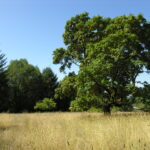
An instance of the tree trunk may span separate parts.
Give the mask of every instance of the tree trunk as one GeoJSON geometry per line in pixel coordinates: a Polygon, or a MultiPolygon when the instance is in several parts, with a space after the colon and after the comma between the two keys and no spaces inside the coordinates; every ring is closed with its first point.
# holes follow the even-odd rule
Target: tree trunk
{"type": "Polygon", "coordinates": [[[109,105],[107,105],[103,107],[104,115],[110,115],[111,113],[111,106],[109,105]]]}

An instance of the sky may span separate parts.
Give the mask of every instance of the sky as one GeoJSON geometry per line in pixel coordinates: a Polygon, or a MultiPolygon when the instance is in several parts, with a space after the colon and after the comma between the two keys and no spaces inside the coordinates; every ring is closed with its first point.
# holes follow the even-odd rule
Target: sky
{"type": "MultiPolygon", "coordinates": [[[[53,51],[57,48],[64,47],[62,35],[64,32],[64,28],[67,20],[76,15],[85,12],[89,12],[90,17],[98,15],[105,17],[113,17],[132,14],[136,15],[142,13],[147,20],[150,21],[150,15],[149,11],[150,7],[150,0],[0,0],[0,50],[6,55],[8,63],[12,60],[26,58],[29,63],[39,67],[41,71],[46,67],[50,67],[58,77],[60,81],[65,75],[65,74],[59,72],[59,65],[55,65],[52,63],[53,51]]],[[[137,78],[142,81],[145,80],[150,82],[150,76],[143,74],[137,78]]]]}

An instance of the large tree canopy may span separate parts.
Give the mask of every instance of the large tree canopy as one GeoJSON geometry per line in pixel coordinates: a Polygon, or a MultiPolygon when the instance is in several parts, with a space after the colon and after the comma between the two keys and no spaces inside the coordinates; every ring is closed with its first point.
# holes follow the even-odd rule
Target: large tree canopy
{"type": "Polygon", "coordinates": [[[129,97],[135,92],[136,77],[141,73],[150,69],[150,29],[150,25],[142,15],[134,16],[135,15],[123,16],[117,17],[112,19],[110,18],[104,18],[97,16],[90,18],[87,13],[83,13],[72,18],[67,22],[65,29],[65,33],[63,34],[64,40],[67,47],[66,49],[61,48],[54,51],[54,55],[53,60],[55,64],[61,64],[60,70],[63,71],[67,67],[71,67],[71,64],[74,63],[79,65],[80,69],[78,76],[77,84],[78,88],[78,95],[75,103],[74,101],[71,108],[73,109],[74,104],[76,106],[84,103],[89,105],[84,109],[86,109],[92,105],[95,105],[103,108],[104,112],[110,112],[111,107],[115,106],[130,105],[129,97]]]}
{"type": "Polygon", "coordinates": [[[101,40],[103,36],[104,32],[104,28],[105,29],[107,24],[109,23],[110,19],[108,18],[103,19],[102,17],[98,16],[91,18],[88,15],[88,13],[84,13],[73,17],[67,21],[65,28],[65,33],[63,34],[64,42],[67,47],[66,49],[63,48],[59,48],[54,51],[53,56],[54,54],[53,60],[54,64],[61,64],[60,71],[64,71],[66,67],[70,68],[72,64],[80,65],[80,63],[83,63],[87,55],[86,54],[86,49],[88,44],[90,43],[94,43],[101,40]]]}

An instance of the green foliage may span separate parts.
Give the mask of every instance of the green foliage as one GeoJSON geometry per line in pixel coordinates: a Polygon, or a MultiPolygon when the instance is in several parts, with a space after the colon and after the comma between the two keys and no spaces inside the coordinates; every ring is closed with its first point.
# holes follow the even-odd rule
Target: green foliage
{"type": "Polygon", "coordinates": [[[134,96],[135,98],[135,105],[141,109],[142,110],[146,111],[150,111],[150,91],[149,93],[150,89],[150,84],[146,83],[145,82],[144,87],[142,87],[138,88],[134,96]]]}
{"type": "Polygon", "coordinates": [[[72,111],[84,111],[88,110],[88,107],[85,105],[88,103],[84,103],[83,98],[81,101],[80,98],[77,99],[71,102],[69,109],[72,111]],[[82,106],[81,104],[82,101],[82,106]]]}
{"type": "Polygon", "coordinates": [[[58,88],[55,89],[55,96],[54,96],[57,102],[58,108],[58,110],[62,110],[64,111],[69,110],[70,102],[75,99],[76,95],[76,90],[77,92],[76,85],[76,75],[73,73],[74,74],[70,74],[63,79],[59,84],[58,88]]]}
{"type": "Polygon", "coordinates": [[[91,107],[87,112],[101,112],[104,111],[100,108],[91,107]]]}
{"type": "Polygon", "coordinates": [[[137,16],[131,15],[112,18],[104,18],[100,16],[89,17],[88,13],[83,13],[73,17],[67,21],[63,37],[66,48],[57,48],[53,53],[53,64],[60,64],[60,71],[65,71],[66,67],[70,69],[73,63],[79,67],[79,71],[77,75],[73,73],[68,75],[59,83],[57,81],[57,77],[50,68],[45,68],[41,74],[39,68],[28,63],[26,59],[16,60],[12,61],[6,70],[6,60],[5,55],[0,53],[0,111],[4,111],[9,110],[13,112],[31,111],[38,110],[45,111],[56,110],[69,111],[67,110],[76,111],[89,111],[91,112],[103,110],[104,113],[109,113],[112,111],[133,111],[134,106],[138,106],[145,111],[150,111],[150,84],[142,83],[145,87],[138,88],[136,85],[136,80],[138,75],[144,72],[150,72],[150,23],[140,14],[137,16]],[[39,102],[42,98],[44,100],[39,102]]]}
{"type": "Polygon", "coordinates": [[[102,101],[98,100],[102,98],[100,97],[95,97],[94,95],[88,94],[88,93],[84,95],[85,94],[81,93],[79,94],[78,92],[79,97],[75,97],[77,98],[73,101],[72,101],[69,109],[72,111],[87,111],[93,107],[96,108],[100,108],[101,104],[100,102],[102,101]],[[82,94],[82,97],[81,95],[82,94]]]}
{"type": "Polygon", "coordinates": [[[7,111],[8,107],[8,102],[9,104],[8,97],[8,89],[9,91],[8,86],[8,82],[6,68],[6,60],[5,55],[1,53],[1,50],[0,53],[0,112],[3,111],[7,111]]]}
{"type": "Polygon", "coordinates": [[[5,69],[6,65],[6,59],[4,54],[3,53],[2,54],[0,50],[0,73],[3,73],[5,69]]]}
{"type": "Polygon", "coordinates": [[[45,98],[41,101],[37,102],[35,106],[34,107],[35,110],[46,111],[51,111],[55,109],[56,107],[56,103],[52,100],[54,99],[45,98]]]}
{"type": "Polygon", "coordinates": [[[132,15],[126,16],[122,16],[111,19],[109,18],[102,18],[101,16],[97,16],[90,18],[87,13],[83,13],[71,18],[66,24],[65,29],[65,33],[63,34],[64,42],[66,45],[66,49],[61,48],[54,51],[54,55],[53,59],[55,64],[61,64],[60,70],[64,71],[66,66],[70,68],[72,63],[79,65],[80,69],[76,80],[77,92],[77,96],[75,100],[71,104],[70,109],[79,111],[86,110],[92,107],[101,107],[105,113],[110,113],[112,107],[115,106],[127,111],[132,109],[132,105],[133,101],[129,97],[133,96],[136,91],[136,77],[146,69],[149,70],[150,54],[150,46],[147,41],[149,41],[150,33],[150,24],[146,20],[141,14],[137,16],[132,15]]]}
{"type": "Polygon", "coordinates": [[[28,112],[34,111],[34,107],[37,101],[44,98],[44,97],[53,98],[54,96],[54,91],[58,84],[56,75],[54,74],[50,68],[45,68],[42,73],[40,72],[39,68],[32,65],[28,63],[26,59],[19,59],[21,60],[16,60],[12,61],[8,67],[8,71],[9,87],[10,88],[9,95],[10,112],[15,112],[30,111],[28,112]]]}
{"type": "Polygon", "coordinates": [[[55,89],[58,87],[57,77],[50,68],[45,68],[42,73],[42,86],[41,88],[43,89],[42,94],[41,92],[43,99],[44,97],[53,98],[54,96],[55,89]]]}
{"type": "Polygon", "coordinates": [[[119,109],[121,108],[114,106],[111,108],[111,112],[117,112],[121,110],[119,109]]]}
{"type": "Polygon", "coordinates": [[[10,111],[16,112],[25,111],[32,111],[35,109],[33,108],[37,100],[41,99],[42,98],[40,92],[41,94],[41,88],[42,81],[41,74],[38,67],[35,67],[29,64],[26,59],[20,59],[22,60],[18,60],[12,61],[8,67],[8,75],[10,91],[9,95],[10,105],[10,111]]]}
{"type": "Polygon", "coordinates": [[[142,91],[142,96],[143,100],[142,101],[145,105],[145,109],[149,109],[150,112],[150,84],[146,84],[148,85],[145,85],[142,91]]]}
{"type": "Polygon", "coordinates": [[[67,47],[66,49],[62,48],[59,48],[54,51],[53,56],[53,63],[56,64],[61,64],[60,71],[64,71],[66,67],[70,68],[72,64],[76,64],[78,67],[82,61],[83,62],[86,57],[86,48],[89,43],[94,43],[100,40],[101,40],[103,34],[103,30],[108,23],[110,19],[108,18],[103,19],[102,17],[98,16],[91,18],[88,15],[88,13],[85,13],[77,15],[66,22],[65,31],[63,35],[64,42],[67,47]]]}

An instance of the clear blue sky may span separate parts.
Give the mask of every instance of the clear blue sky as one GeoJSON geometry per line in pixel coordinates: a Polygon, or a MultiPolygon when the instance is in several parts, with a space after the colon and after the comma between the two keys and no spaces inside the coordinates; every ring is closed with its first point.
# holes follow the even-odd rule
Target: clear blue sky
{"type": "MultiPolygon", "coordinates": [[[[146,19],[150,21],[150,0],[0,0],[0,48],[6,55],[8,59],[8,62],[15,59],[26,58],[31,64],[39,66],[41,70],[46,67],[51,67],[60,79],[64,77],[63,73],[59,73],[59,66],[52,64],[52,53],[54,49],[64,46],[62,36],[64,29],[65,24],[68,19],[77,14],[84,12],[89,12],[90,16],[99,15],[106,17],[114,17],[126,14],[127,15],[131,14],[137,15],[138,13],[142,13],[146,19]]],[[[150,81],[147,75],[140,76],[140,80],[146,79],[150,81]]]]}

